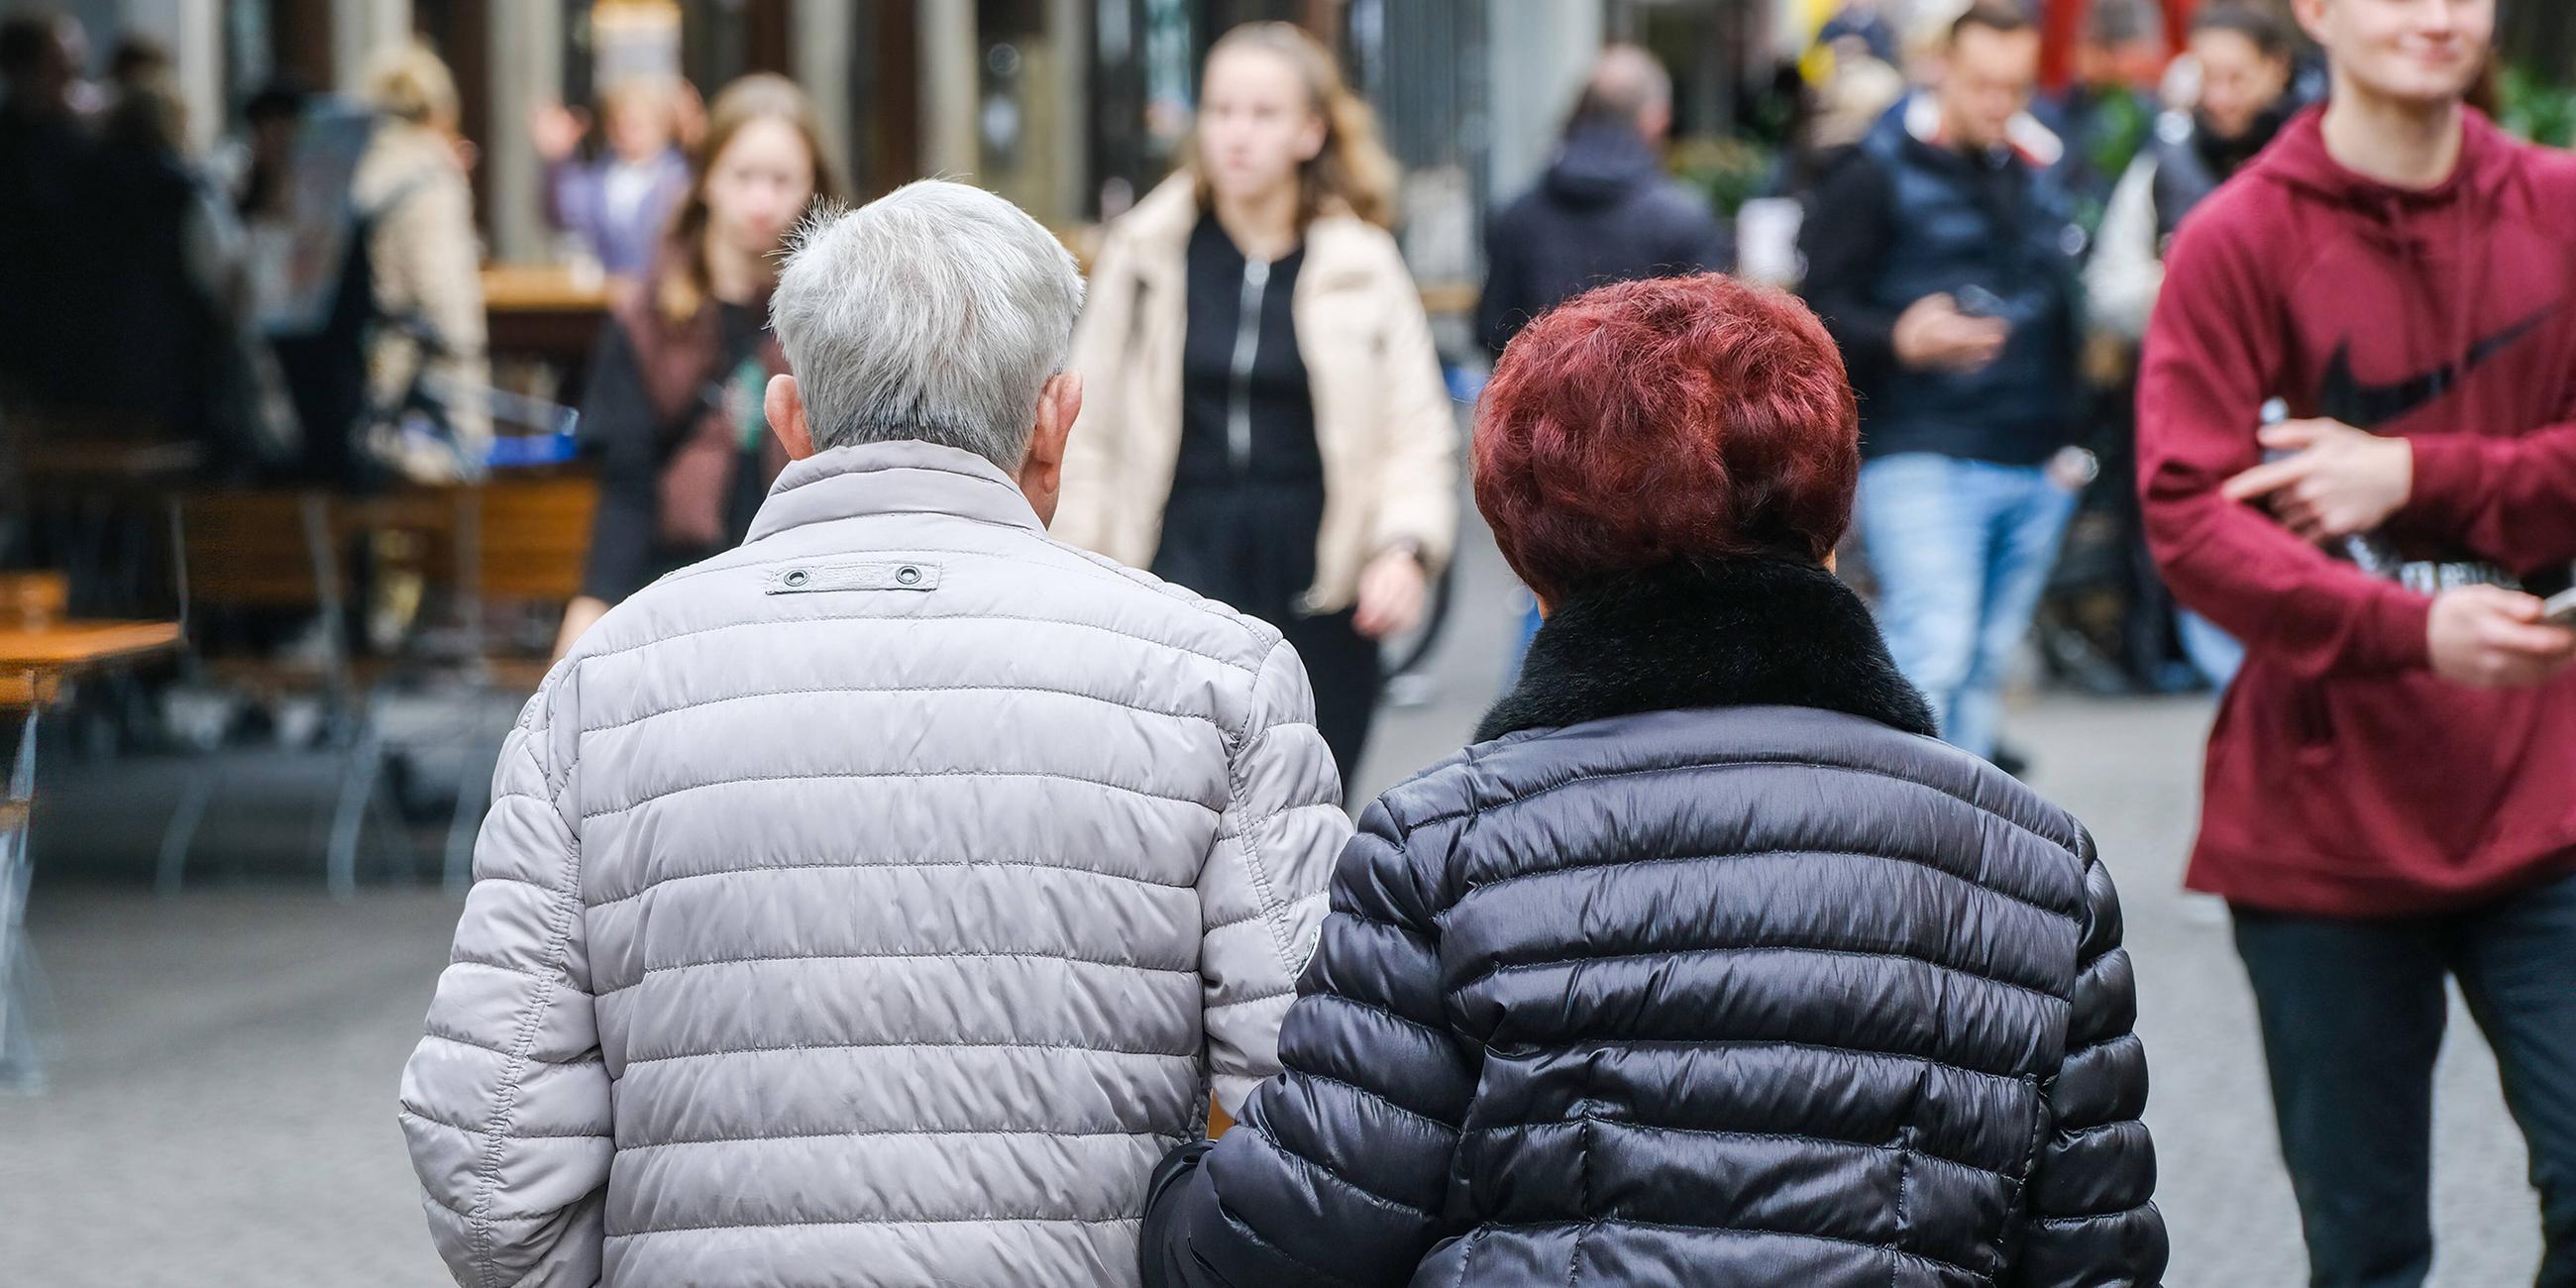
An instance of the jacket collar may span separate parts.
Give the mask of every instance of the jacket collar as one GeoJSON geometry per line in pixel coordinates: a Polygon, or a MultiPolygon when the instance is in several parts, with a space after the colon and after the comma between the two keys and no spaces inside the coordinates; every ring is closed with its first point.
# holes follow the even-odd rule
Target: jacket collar
{"type": "Polygon", "coordinates": [[[1808,707],[1863,717],[1916,735],[1935,736],[1935,721],[1925,699],[1898,671],[1866,606],[1841,580],[1817,565],[1771,559],[1734,559],[1670,565],[1614,576],[1558,605],[1535,637],[1516,686],[1487,714],[1475,737],[1481,742],[1522,730],[1558,727],[1649,711],[1765,705],[1808,707]]]}
{"type": "MultiPolygon", "coordinates": [[[[1940,107],[1931,93],[1917,90],[1889,110],[1900,131],[1914,142],[1938,154],[1958,154],[1948,138],[1940,107]]],[[[2065,157],[2066,145],[2060,137],[2028,111],[2017,114],[2007,125],[2007,143],[2015,159],[2041,171],[2052,168],[2065,157]]]]}
{"type": "MultiPolygon", "coordinates": [[[[1176,285],[1185,263],[1188,241],[1201,216],[1194,175],[1185,170],[1173,173],[1115,222],[1116,233],[1138,249],[1152,252],[1139,257],[1139,262],[1176,285]]],[[[1353,277],[1364,279],[1377,262],[1369,253],[1372,240],[1384,234],[1345,209],[1333,208],[1320,213],[1301,233],[1306,256],[1298,278],[1301,291],[1346,285],[1353,277]]]]}
{"type": "Polygon", "coordinates": [[[894,441],[831,449],[786,465],[757,513],[746,540],[754,542],[805,525],[866,516],[903,513],[951,516],[1043,533],[1043,526],[1016,483],[991,462],[963,450],[921,441],[894,441]]]}

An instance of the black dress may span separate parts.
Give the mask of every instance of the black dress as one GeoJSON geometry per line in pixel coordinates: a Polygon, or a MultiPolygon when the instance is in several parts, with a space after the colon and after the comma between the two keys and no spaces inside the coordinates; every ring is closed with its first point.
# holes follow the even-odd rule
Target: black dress
{"type": "Polygon", "coordinates": [[[1382,681],[1378,644],[1355,630],[1352,610],[1316,615],[1301,606],[1316,574],[1316,546],[1325,504],[1325,482],[1308,377],[1298,346],[1291,306],[1304,248],[1270,262],[1248,261],[1212,215],[1202,215],[1188,242],[1186,328],[1182,364],[1182,435],[1174,481],[1153,573],[1275,625],[1298,652],[1314,688],[1318,724],[1347,785],[1364,749],[1382,681]]]}

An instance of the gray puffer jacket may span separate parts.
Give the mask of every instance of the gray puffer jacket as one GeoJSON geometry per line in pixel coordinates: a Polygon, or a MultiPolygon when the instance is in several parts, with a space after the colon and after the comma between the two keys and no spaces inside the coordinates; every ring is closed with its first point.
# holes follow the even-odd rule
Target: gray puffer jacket
{"type": "Polygon", "coordinates": [[[1136,1282],[1137,1222],[1156,1160],[1202,1129],[1211,1085],[1228,1110],[1277,1065],[1275,1036],[1312,943],[1333,858],[1349,830],[1300,663],[1272,628],[1049,539],[1004,473],[964,452],[905,442],[834,450],[787,469],[742,548],[664,579],[610,613],[550,676],[506,742],[455,947],[402,1085],[402,1119],[436,1242],[460,1283],[472,1285],[1092,1285],[1136,1282]]]}

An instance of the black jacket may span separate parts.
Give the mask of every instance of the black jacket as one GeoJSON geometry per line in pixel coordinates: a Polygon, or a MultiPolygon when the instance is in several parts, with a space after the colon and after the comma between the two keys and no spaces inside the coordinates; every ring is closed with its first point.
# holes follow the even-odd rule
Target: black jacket
{"type": "Polygon", "coordinates": [[[2080,824],[1987,764],[1935,741],[1924,700],[1898,675],[1859,599],[1820,568],[1746,563],[1627,576],[1562,605],[1538,635],[1519,686],[1486,720],[1481,741],[1374,802],[1340,862],[1327,921],[1280,1039],[1285,1072],[1250,1097],[1241,1124],[1199,1162],[1185,1150],[1159,1174],[1143,1237],[1149,1282],[1196,1285],[1796,1285],[1800,1287],[2156,1284],[2167,1254],[2143,1109],[2147,1076],[2114,885],[2080,824]]]}
{"type": "Polygon", "coordinates": [[[1531,318],[1589,288],[1617,281],[1730,269],[1734,258],[1730,235],[1703,198],[1665,174],[1651,148],[1633,127],[1621,122],[1593,121],[1572,129],[1539,184],[1492,219],[1487,230],[1488,273],[1477,316],[1479,338],[1495,356],[1531,318]]]}
{"type": "Polygon", "coordinates": [[[1802,292],[1840,346],[1860,401],[1865,452],[1874,457],[1916,451],[2011,465],[2037,465],[2072,440],[2079,425],[2079,328],[2075,254],[2080,242],[2053,181],[2034,164],[2011,154],[1975,157],[1916,137],[1907,129],[1908,105],[1900,102],[1817,188],[1801,228],[1800,245],[1808,266],[1802,292]],[[1898,362],[1894,345],[1895,323],[1910,305],[1944,291],[2012,322],[2012,337],[1996,362],[1976,373],[1910,370],[1898,362]]]}

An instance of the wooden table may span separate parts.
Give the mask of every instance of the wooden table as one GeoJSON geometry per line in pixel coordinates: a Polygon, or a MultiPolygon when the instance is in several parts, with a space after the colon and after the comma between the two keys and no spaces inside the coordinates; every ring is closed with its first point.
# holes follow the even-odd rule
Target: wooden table
{"type": "Polygon", "coordinates": [[[608,282],[579,282],[568,269],[552,266],[494,265],[482,269],[481,280],[487,318],[487,348],[495,358],[535,358],[569,368],[584,363],[607,317],[613,299],[608,282]]]}
{"type": "Polygon", "coordinates": [[[5,796],[0,796],[0,1090],[34,1092],[42,1088],[42,1073],[26,1002],[32,954],[22,935],[25,902],[31,871],[27,839],[34,785],[39,713],[58,696],[60,681],[69,674],[127,663],[177,646],[181,630],[176,622],[63,620],[32,622],[13,617],[0,626],[0,707],[23,708],[20,738],[5,796]]]}

